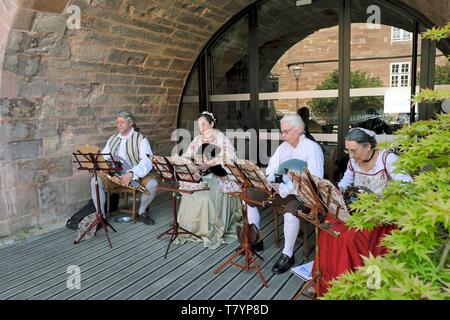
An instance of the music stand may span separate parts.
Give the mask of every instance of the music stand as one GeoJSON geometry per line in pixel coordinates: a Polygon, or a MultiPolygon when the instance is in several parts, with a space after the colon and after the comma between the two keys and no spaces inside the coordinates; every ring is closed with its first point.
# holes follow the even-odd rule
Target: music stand
{"type": "Polygon", "coordinates": [[[221,265],[214,271],[215,274],[219,273],[228,263],[246,271],[254,268],[261,278],[264,285],[267,289],[268,285],[258,265],[254,256],[255,255],[262,260],[264,259],[253,251],[248,239],[248,229],[249,227],[247,215],[247,203],[250,203],[264,207],[272,202],[274,192],[273,187],[267,182],[265,177],[261,172],[260,168],[246,160],[239,160],[233,164],[229,163],[225,164],[235,179],[241,186],[241,192],[230,193],[231,196],[238,197],[241,201],[243,217],[243,240],[240,247],[221,265]],[[268,194],[269,196],[267,200],[263,201],[256,201],[249,198],[247,194],[248,189],[254,189],[268,194]],[[244,264],[239,264],[233,260],[239,257],[244,253],[244,264]]]}
{"type": "Polygon", "coordinates": [[[110,248],[112,248],[112,245],[109,236],[107,227],[109,227],[115,232],[117,231],[114,229],[103,215],[101,208],[98,181],[98,172],[120,171],[122,168],[110,166],[110,163],[115,163],[111,153],[101,153],[97,147],[91,146],[81,146],[77,148],[77,152],[72,153],[76,160],[72,162],[79,164],[78,170],[84,170],[94,174],[96,195],[97,199],[97,219],[91,223],[85,231],[81,235],[79,239],[74,241],[74,244],[78,244],[89,231],[95,226],[96,230],[94,236],[97,234],[97,226],[99,225],[103,226],[110,248]],[[104,159],[104,155],[110,157],[111,161],[109,162],[104,159]]]}
{"type": "Polygon", "coordinates": [[[319,236],[319,230],[323,230],[335,237],[339,237],[339,233],[331,229],[331,224],[327,222],[321,224],[321,216],[325,217],[331,215],[341,221],[339,217],[340,210],[344,213],[347,210],[344,204],[340,201],[331,198],[334,186],[328,180],[317,180],[317,183],[306,167],[303,172],[293,170],[289,170],[289,175],[298,194],[302,199],[305,206],[311,210],[310,213],[306,214],[300,210],[296,214],[315,226],[315,252],[317,259],[316,269],[312,278],[304,284],[300,290],[295,295],[292,299],[296,300],[302,295],[308,298],[312,298],[304,294],[305,290],[316,283],[318,291],[320,291],[320,280],[322,275],[320,267],[319,236]]]}
{"type": "Polygon", "coordinates": [[[201,237],[179,226],[177,218],[177,207],[176,192],[192,194],[196,191],[203,191],[209,189],[193,190],[184,190],[179,188],[179,181],[195,183],[199,183],[201,179],[201,176],[192,162],[184,158],[176,157],[179,161],[183,161],[185,163],[175,163],[173,157],[157,156],[153,156],[152,160],[156,171],[160,174],[161,178],[166,184],[158,186],[158,189],[166,191],[172,192],[172,207],[173,221],[170,228],[157,237],[158,239],[164,235],[170,235],[169,243],[165,252],[164,259],[166,258],[170,248],[171,243],[181,234],[186,234],[194,236],[201,239],[201,237]]]}

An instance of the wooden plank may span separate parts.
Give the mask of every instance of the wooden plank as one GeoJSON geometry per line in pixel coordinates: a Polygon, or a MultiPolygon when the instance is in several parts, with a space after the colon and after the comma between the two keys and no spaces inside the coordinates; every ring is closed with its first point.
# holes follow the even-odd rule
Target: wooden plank
{"type": "Polygon", "coordinates": [[[24,297],[22,298],[45,299],[68,299],[76,295],[78,299],[85,295],[91,289],[98,290],[106,284],[111,284],[118,280],[116,275],[129,274],[131,271],[131,267],[136,263],[142,260],[147,260],[150,255],[158,251],[162,257],[161,249],[166,247],[165,241],[157,241],[156,237],[167,228],[163,226],[157,230],[155,230],[150,234],[145,234],[134,239],[130,239],[127,244],[120,248],[111,252],[104,256],[96,258],[86,263],[85,266],[81,265],[82,286],[82,290],[67,290],[66,286],[67,274],[61,274],[51,279],[51,282],[46,284],[52,284],[52,287],[39,291],[31,297],[24,297]]]}
{"type": "MultiPolygon", "coordinates": [[[[73,254],[62,257],[58,257],[53,260],[48,262],[45,266],[40,269],[32,268],[35,271],[22,273],[20,278],[11,278],[14,286],[12,289],[10,284],[2,283],[0,286],[0,297],[8,296],[12,293],[18,294],[18,293],[28,289],[33,285],[37,285],[51,278],[54,271],[58,272],[65,273],[67,266],[74,264],[79,265],[96,257],[102,257],[107,254],[116,250],[134,240],[139,238],[147,233],[148,229],[144,225],[134,226],[130,225],[126,227],[126,232],[122,232],[122,237],[118,235],[112,250],[107,245],[105,236],[98,235],[97,239],[93,239],[87,243],[81,243],[75,247],[73,254]],[[84,250],[78,250],[83,247],[87,248],[84,250]],[[5,288],[9,288],[5,292],[5,288]]],[[[161,221],[159,228],[164,229],[165,222],[161,221]]]]}
{"type": "Polygon", "coordinates": [[[177,246],[172,254],[168,256],[165,260],[161,255],[153,261],[148,261],[148,265],[144,266],[118,283],[113,286],[114,289],[109,288],[93,296],[94,299],[107,299],[122,300],[127,299],[161,277],[166,276],[172,270],[179,267],[184,262],[190,259],[201,252],[204,248],[198,245],[186,244],[181,246],[177,246]],[[184,251],[180,249],[183,247],[184,251]]]}
{"type": "MultiPolygon", "coordinates": [[[[233,253],[238,246],[237,240],[235,243],[224,245],[217,249],[213,250],[205,250],[193,259],[189,260],[182,268],[179,268],[172,272],[169,277],[164,277],[159,280],[132,297],[132,299],[161,299],[161,294],[159,297],[155,296],[159,291],[164,291],[163,295],[165,295],[164,299],[167,299],[168,292],[172,294],[176,292],[176,289],[183,288],[201,275],[209,272],[211,277],[214,278],[213,270],[218,266],[218,263],[224,260],[233,253]],[[216,260],[216,263],[212,264],[210,260],[216,260]]],[[[268,224],[271,222],[269,217],[262,220],[261,224],[262,226],[265,220],[268,224]]]]}
{"type": "MultiPolygon", "coordinates": [[[[55,260],[58,257],[62,257],[73,254],[73,252],[78,252],[91,249],[87,246],[84,246],[85,242],[83,242],[76,246],[73,245],[73,236],[76,232],[72,230],[68,231],[66,229],[66,232],[63,236],[63,241],[48,248],[47,247],[41,250],[27,254],[23,256],[24,253],[17,254],[17,258],[10,263],[3,267],[2,271],[0,271],[0,284],[6,281],[5,277],[11,274],[19,274],[19,271],[26,269],[38,268],[42,265],[49,263],[49,259],[55,260]],[[59,252],[55,255],[53,252],[59,252]]],[[[118,232],[115,233],[110,230],[110,237],[113,243],[116,237],[120,237],[121,233],[133,232],[133,228],[129,228],[129,226],[134,226],[137,228],[142,228],[142,224],[117,224],[113,224],[118,232]]],[[[167,203],[161,206],[161,210],[166,210],[171,204],[167,203]]],[[[101,236],[104,237],[104,232],[102,229],[96,238],[101,236]]],[[[149,228],[153,228],[153,226],[148,227],[149,228]]]]}
{"type": "MultiPolygon", "coordinates": [[[[18,254],[23,253],[22,250],[28,251],[32,251],[36,249],[36,248],[41,249],[43,245],[48,244],[55,244],[55,241],[62,240],[61,237],[66,234],[68,229],[64,227],[65,228],[60,228],[41,235],[31,237],[26,240],[4,247],[0,249],[0,267],[3,261],[10,262],[10,257],[18,254]]],[[[158,195],[153,201],[150,207],[150,212],[154,212],[153,208],[157,206],[159,208],[163,204],[168,202],[172,198],[166,193],[158,195]]]]}
{"type": "MultiPolygon", "coordinates": [[[[57,274],[66,274],[66,268],[70,265],[82,265],[97,257],[103,257],[109,251],[109,247],[107,248],[103,245],[97,245],[91,249],[87,255],[81,256],[75,253],[73,256],[68,256],[58,261],[47,265],[41,269],[34,269],[34,271],[27,275],[22,276],[17,280],[13,280],[12,285],[9,284],[10,289],[5,289],[9,285],[2,285],[0,289],[0,298],[3,299],[18,297],[21,292],[33,290],[33,288],[42,284],[45,286],[45,283],[53,278],[57,274]]],[[[115,242],[117,248],[127,244],[127,240],[119,241],[121,240],[115,242]]],[[[137,237],[141,233],[136,233],[137,237]]]]}
{"type": "MultiPolygon", "coordinates": [[[[206,287],[212,283],[216,283],[217,279],[219,278],[225,283],[230,279],[223,279],[223,273],[227,271],[228,269],[233,268],[233,272],[230,273],[230,278],[234,277],[239,270],[236,267],[228,265],[218,274],[214,274],[212,271],[216,269],[233,253],[236,246],[224,254],[221,252],[217,255],[212,257],[210,264],[212,270],[208,273],[201,274],[201,276],[197,278],[188,285],[182,288],[169,298],[174,299],[181,299],[186,300],[191,298],[195,294],[204,290],[204,287],[206,287]]],[[[260,223],[263,235],[265,235],[265,239],[271,236],[271,234],[268,235],[266,231],[272,223],[273,219],[273,214],[267,214],[267,210],[260,213],[262,218],[260,223]]]]}
{"type": "MultiPolygon", "coordinates": [[[[206,286],[202,288],[202,290],[191,297],[189,299],[201,300],[215,299],[215,295],[223,290],[231,296],[236,293],[236,291],[243,287],[248,280],[252,278],[253,274],[257,276],[257,284],[262,286],[262,281],[255,269],[245,271],[235,266],[231,266],[225,270],[220,272],[213,281],[206,286]]],[[[267,261],[270,257],[269,254],[273,254],[272,250],[266,249],[259,254],[265,259],[262,261],[257,258],[257,262],[265,278],[269,272],[267,261]]],[[[267,236],[264,240],[265,244],[271,246],[273,243],[273,234],[266,232],[267,236]]],[[[235,261],[240,264],[243,264],[244,258],[242,257],[235,261]]]]}
{"type": "MultiPolygon", "coordinates": [[[[56,251],[55,248],[62,244],[66,251],[60,251],[64,249],[57,250],[59,254],[62,254],[68,250],[72,250],[73,246],[66,246],[67,242],[73,244],[73,236],[76,231],[63,228],[64,233],[59,236],[59,239],[41,244],[37,248],[31,247],[30,249],[26,250],[19,251],[15,253],[14,258],[11,258],[0,265],[0,270],[4,270],[10,268],[17,271],[16,266],[24,266],[29,265],[28,260],[34,262],[43,261],[50,257],[53,257],[53,253],[56,251]],[[36,258],[37,255],[40,258],[36,258]]],[[[166,207],[169,206],[169,201],[164,203],[160,203],[155,209],[159,214],[160,209],[165,210],[166,207]]],[[[111,238],[116,236],[115,232],[110,232],[111,238]]],[[[6,274],[0,273],[0,279],[6,274]]],[[[35,241],[38,243],[40,241],[35,241]]]]}
{"type": "MultiPolygon", "coordinates": [[[[270,290],[268,290],[255,280],[256,275],[240,290],[234,295],[229,297],[228,299],[261,299],[261,296],[264,295],[269,299],[277,293],[282,286],[284,286],[290,277],[291,273],[292,272],[288,271],[282,274],[274,274],[270,269],[270,274],[267,278],[270,288],[270,290]]],[[[299,265],[304,263],[303,250],[303,243],[298,241],[294,251],[295,261],[295,265],[299,265]]],[[[273,265],[279,258],[281,254],[281,249],[279,249],[268,264],[271,270],[273,265]]],[[[218,295],[213,299],[227,299],[225,294],[218,295]]],[[[276,248],[273,245],[269,250],[276,248]]]]}
{"type": "MultiPolygon", "coordinates": [[[[210,259],[208,272],[200,272],[186,285],[177,288],[178,290],[171,293],[171,295],[167,298],[174,299],[188,300],[194,293],[201,291],[203,287],[207,285],[214,280],[218,276],[212,272],[219,267],[235,250],[239,246],[236,246],[232,248],[225,248],[224,251],[220,251],[210,259]]],[[[262,217],[261,222],[262,229],[264,229],[265,224],[271,223],[272,216],[262,213],[262,217]]],[[[227,266],[221,271],[223,272],[231,266],[227,266]]]]}

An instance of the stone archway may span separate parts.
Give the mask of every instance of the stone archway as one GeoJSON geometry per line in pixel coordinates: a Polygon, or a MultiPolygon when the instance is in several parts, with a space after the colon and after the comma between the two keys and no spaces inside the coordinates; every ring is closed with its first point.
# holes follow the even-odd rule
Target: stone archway
{"type": "MultiPolygon", "coordinates": [[[[70,153],[75,145],[88,143],[102,145],[114,130],[113,121],[118,110],[128,109],[135,113],[139,125],[150,140],[155,153],[166,153],[171,147],[170,135],[176,124],[179,102],[187,76],[200,51],[214,34],[232,17],[255,0],[208,0],[186,1],[140,0],[1,0],[0,8],[0,173],[0,237],[36,224],[43,224],[71,214],[80,208],[90,196],[88,176],[73,169],[70,153]],[[81,11],[81,30],[69,30],[65,23],[70,14],[64,13],[68,5],[77,5],[81,11]]],[[[433,1],[433,5],[423,0],[404,0],[407,4],[417,9],[438,25],[448,20],[448,2],[444,0],[433,1]]]]}

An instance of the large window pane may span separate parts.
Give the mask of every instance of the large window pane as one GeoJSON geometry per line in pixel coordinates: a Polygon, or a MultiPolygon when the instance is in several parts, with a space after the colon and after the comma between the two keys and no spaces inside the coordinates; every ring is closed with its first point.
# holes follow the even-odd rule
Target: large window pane
{"type": "Polygon", "coordinates": [[[404,124],[410,122],[411,94],[411,81],[413,37],[412,32],[413,20],[406,15],[396,11],[395,7],[387,6],[384,1],[352,0],[351,23],[351,38],[350,123],[350,127],[363,127],[374,131],[379,135],[385,134],[389,135],[396,131],[404,124]]]}
{"type": "Polygon", "coordinates": [[[310,127],[310,131],[319,132],[332,132],[333,128],[337,131],[337,113],[338,23],[338,2],[329,0],[316,1],[306,5],[298,5],[296,0],[290,1],[264,1],[258,9],[258,39],[260,66],[259,70],[260,86],[259,104],[260,108],[259,119],[260,128],[269,129],[273,127],[273,122],[277,123],[276,115],[291,113],[297,113],[301,108],[306,107],[301,113],[309,116],[311,124],[321,123],[310,127]]]}
{"type": "Polygon", "coordinates": [[[249,37],[249,29],[247,15],[232,25],[218,40],[211,49],[211,79],[210,94],[216,95],[223,94],[230,94],[245,93],[249,92],[249,59],[248,55],[249,37]]]}
{"type": "Polygon", "coordinates": [[[198,69],[199,68],[195,67],[189,77],[186,83],[186,87],[180,108],[179,125],[180,128],[184,128],[190,130],[192,134],[194,131],[194,124],[197,119],[199,112],[199,97],[198,74],[198,69]]]}

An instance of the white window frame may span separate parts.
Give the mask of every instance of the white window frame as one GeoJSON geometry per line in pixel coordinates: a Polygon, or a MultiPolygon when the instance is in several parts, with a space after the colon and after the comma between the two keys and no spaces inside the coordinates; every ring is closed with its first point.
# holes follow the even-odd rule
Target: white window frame
{"type": "Polygon", "coordinates": [[[400,28],[395,27],[391,27],[391,43],[396,42],[412,41],[412,33],[407,31],[400,28]]]}
{"type": "Polygon", "coordinates": [[[395,62],[390,64],[390,87],[399,87],[397,88],[405,87],[409,87],[410,85],[410,81],[411,63],[409,62],[395,62]],[[397,73],[393,73],[393,66],[398,64],[398,68],[399,72],[397,73]],[[408,65],[408,72],[402,72],[402,69],[404,65],[408,65]],[[402,78],[403,78],[406,77],[406,85],[401,86],[402,82],[402,78]],[[394,76],[396,77],[397,85],[393,85],[394,76]]]}

